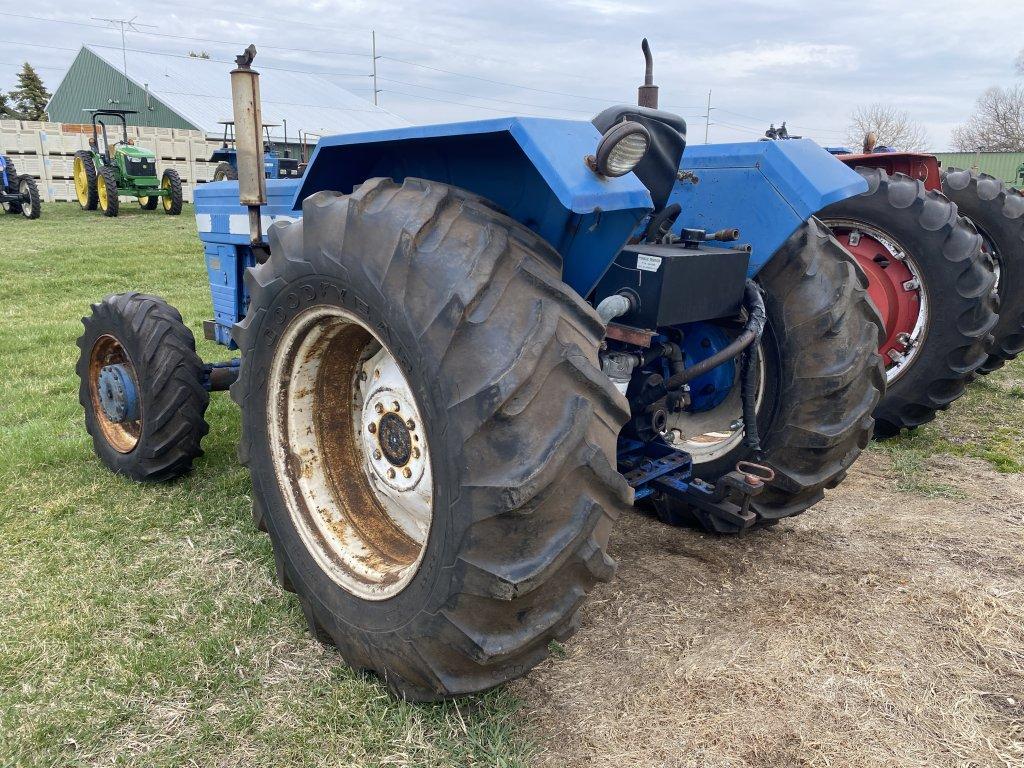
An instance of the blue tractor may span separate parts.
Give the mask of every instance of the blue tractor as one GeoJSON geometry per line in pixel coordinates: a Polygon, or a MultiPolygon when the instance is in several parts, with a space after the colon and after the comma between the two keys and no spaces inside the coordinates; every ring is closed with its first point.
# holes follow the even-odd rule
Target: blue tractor
{"type": "MultiPolygon", "coordinates": [[[[157,297],[127,292],[94,304],[79,342],[80,397],[96,451],[108,468],[142,481],[183,475],[199,455],[209,391],[228,388],[243,413],[239,457],[251,472],[254,523],[271,537],[279,579],[300,601],[312,634],[336,647],[352,667],[376,671],[399,696],[425,701],[483,690],[526,673],[575,630],[586,593],[616,571],[606,548],[615,519],[636,504],[672,523],[687,522],[730,534],[803,512],[840,481],[871,436],[873,411],[885,384],[878,347],[881,323],[867,296],[865,276],[813,215],[828,204],[865,191],[865,180],[809,141],[767,142],[686,148],[685,121],[660,109],[649,71],[637,105],[611,106],[589,122],[518,117],[324,137],[300,180],[265,180],[254,170],[259,158],[240,153],[241,182],[202,186],[196,193],[196,216],[214,304],[204,335],[241,354],[233,361],[203,364],[180,314],[157,297]]],[[[251,47],[233,72],[237,121],[258,113],[251,47]]]]}
{"type": "MultiPolygon", "coordinates": [[[[290,157],[289,151],[285,149],[280,153],[276,150],[270,136],[270,127],[280,127],[275,124],[263,124],[264,141],[263,146],[263,169],[267,179],[295,178],[300,175],[298,160],[290,157]]],[[[213,181],[238,180],[238,163],[233,121],[219,121],[224,127],[222,146],[216,149],[211,155],[209,162],[216,164],[213,181]]]]}
{"type": "Polygon", "coordinates": [[[6,155],[0,155],[0,205],[6,213],[13,214],[21,213],[26,219],[38,219],[41,213],[41,203],[37,185],[33,177],[26,174],[19,175],[12,161],[6,155]]]}

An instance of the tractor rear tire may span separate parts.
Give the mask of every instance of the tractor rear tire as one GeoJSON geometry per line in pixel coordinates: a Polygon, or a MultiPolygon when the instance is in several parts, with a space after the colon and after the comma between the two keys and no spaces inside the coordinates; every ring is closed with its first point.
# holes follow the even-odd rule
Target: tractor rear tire
{"type": "Polygon", "coordinates": [[[119,210],[119,197],[115,169],[111,166],[105,166],[100,169],[97,185],[98,206],[105,217],[117,217],[119,210]]]}
{"type": "Polygon", "coordinates": [[[92,315],[82,318],[85,333],[76,341],[81,351],[76,370],[80,380],[79,398],[85,412],[86,427],[92,437],[95,453],[110,470],[138,481],[158,481],[172,479],[188,472],[194,459],[203,454],[199,444],[209,429],[204,416],[210,397],[202,383],[203,365],[195,350],[194,337],[177,310],[158,297],[136,293],[110,295],[92,306],[92,315]],[[120,364],[127,368],[137,397],[138,418],[128,422],[111,420],[103,410],[98,375],[103,366],[120,364]]]}
{"type": "MultiPolygon", "coordinates": [[[[914,355],[896,377],[890,376],[886,391],[875,412],[875,437],[886,438],[928,422],[963,394],[976,369],[987,359],[997,318],[998,301],[994,293],[995,276],[991,259],[981,251],[982,240],[972,223],[940,192],[926,189],[922,182],[900,173],[890,175],[880,168],[855,168],[868,182],[869,190],[830,206],[820,216],[828,224],[853,223],[879,230],[916,266],[926,303],[923,331],[914,355]]],[[[891,258],[886,252],[878,257],[891,258]]]]}
{"type": "Polygon", "coordinates": [[[98,204],[97,173],[92,154],[85,150],[75,151],[74,160],[74,180],[76,188],[76,196],[83,210],[95,210],[98,204]],[[81,191],[78,189],[81,184],[81,191]]]}
{"type": "Polygon", "coordinates": [[[177,171],[173,169],[166,169],[163,173],[161,185],[164,189],[169,189],[168,195],[161,198],[163,202],[163,207],[166,214],[171,215],[180,215],[182,211],[183,201],[183,192],[181,179],[177,171]]]}
{"type": "Polygon", "coordinates": [[[232,332],[242,352],[240,376],[230,391],[242,410],[241,460],[251,471],[254,521],[272,540],[279,579],[298,596],[312,635],[335,646],[350,666],[374,671],[401,697],[422,701],[478,692],[521,676],[546,657],[551,640],[564,640],[577,629],[581,604],[596,582],[610,579],[616,567],[605,551],[613,521],[632,499],[632,492],[615,467],[616,436],[628,417],[626,403],[599,368],[598,353],[604,329],[594,310],[561,281],[561,258],[544,240],[467,192],[442,184],[408,177],[400,186],[389,179],[368,180],[349,195],[321,191],[304,200],[302,221],[270,227],[271,257],[245,274],[252,301],[247,316],[232,332]],[[378,440],[388,462],[409,461],[409,445],[421,445],[431,476],[427,526],[403,541],[382,497],[380,452],[360,448],[359,440],[378,440]],[[372,390],[396,375],[409,394],[400,410],[415,441],[397,439],[398,389],[373,417],[372,390]],[[312,497],[299,489],[325,475],[328,479],[312,497]],[[392,460],[391,450],[405,445],[404,458],[392,460]]]}
{"type": "Polygon", "coordinates": [[[23,198],[23,202],[19,204],[20,211],[24,217],[31,220],[38,219],[41,214],[41,206],[40,197],[37,185],[33,177],[27,175],[23,175],[17,178],[17,187],[19,192],[23,198]]]}
{"type": "Polygon", "coordinates": [[[960,212],[972,220],[982,235],[987,250],[991,251],[999,270],[997,290],[999,297],[999,320],[994,330],[995,342],[989,356],[977,371],[984,375],[1003,366],[1006,361],[1014,359],[1024,350],[1024,195],[1018,190],[1008,186],[1001,180],[986,174],[952,168],[942,175],[942,190],[957,206],[960,212]]]}
{"type": "MultiPolygon", "coordinates": [[[[763,290],[768,318],[760,349],[765,377],[757,424],[763,453],[762,462],[774,469],[775,477],[750,505],[758,517],[751,527],[768,525],[801,513],[822,499],[826,490],[836,486],[869,442],[873,424],[872,414],[884,389],[884,374],[878,349],[881,320],[867,296],[865,275],[819,220],[811,219],[791,236],[756,277],[763,290]]],[[[712,533],[737,534],[745,528],[691,508],[666,494],[655,493],[648,503],[662,521],[673,525],[696,524],[712,533]]],[[[757,460],[743,443],[722,457],[693,466],[695,476],[714,484],[740,460],[757,460]]]]}
{"type": "MultiPolygon", "coordinates": [[[[15,166],[8,156],[3,156],[4,164],[8,180],[11,186],[10,190],[0,188],[0,192],[7,192],[17,190],[18,174],[15,166]]],[[[13,202],[1,204],[6,213],[13,214],[22,213],[22,208],[20,203],[13,202]]]]}
{"type": "Polygon", "coordinates": [[[212,181],[237,180],[237,171],[230,163],[225,161],[226,162],[220,162],[216,167],[212,181]]]}

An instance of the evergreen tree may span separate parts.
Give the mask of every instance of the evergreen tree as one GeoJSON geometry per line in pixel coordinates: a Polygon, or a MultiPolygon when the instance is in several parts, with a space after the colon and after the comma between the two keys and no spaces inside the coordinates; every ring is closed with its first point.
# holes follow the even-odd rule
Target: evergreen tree
{"type": "Polygon", "coordinates": [[[46,119],[45,108],[51,95],[46,89],[40,77],[29,63],[25,62],[21,70],[18,74],[18,88],[12,91],[10,96],[14,101],[18,112],[20,112],[25,120],[35,120],[40,121],[46,119]]]}
{"type": "Polygon", "coordinates": [[[20,119],[20,115],[16,113],[11,102],[11,98],[9,94],[0,91],[0,119],[20,119]]]}

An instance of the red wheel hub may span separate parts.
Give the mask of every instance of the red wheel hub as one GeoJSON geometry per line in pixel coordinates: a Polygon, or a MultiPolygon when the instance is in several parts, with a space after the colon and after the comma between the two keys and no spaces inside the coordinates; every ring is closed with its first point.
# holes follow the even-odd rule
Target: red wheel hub
{"type": "Polygon", "coordinates": [[[883,341],[879,348],[887,367],[893,366],[899,358],[906,354],[921,312],[920,282],[905,262],[895,257],[883,243],[868,233],[851,227],[833,226],[833,232],[838,241],[851,253],[869,278],[868,293],[883,319],[885,332],[883,341]]]}

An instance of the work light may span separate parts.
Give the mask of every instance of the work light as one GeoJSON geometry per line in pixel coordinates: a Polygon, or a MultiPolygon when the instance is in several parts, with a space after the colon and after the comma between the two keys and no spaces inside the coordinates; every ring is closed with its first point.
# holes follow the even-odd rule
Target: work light
{"type": "Polygon", "coordinates": [[[595,156],[588,156],[587,161],[592,169],[603,176],[612,177],[622,176],[632,171],[644,157],[650,145],[650,134],[644,126],[635,121],[624,121],[613,126],[603,135],[598,145],[595,156]]]}

